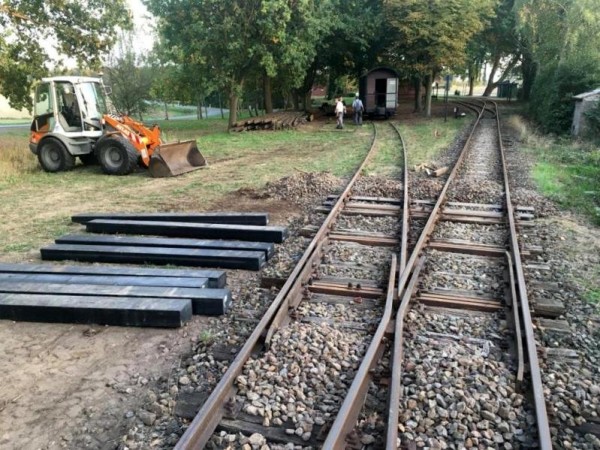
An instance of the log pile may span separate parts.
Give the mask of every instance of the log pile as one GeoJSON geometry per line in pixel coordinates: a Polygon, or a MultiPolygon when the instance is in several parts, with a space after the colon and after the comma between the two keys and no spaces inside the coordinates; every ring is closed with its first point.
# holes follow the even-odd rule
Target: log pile
{"type": "Polygon", "coordinates": [[[253,117],[241,120],[233,124],[231,131],[235,131],[239,132],[243,131],[266,130],[277,130],[294,128],[302,124],[313,120],[313,115],[302,111],[285,111],[283,112],[278,112],[256,117],[253,117]]]}

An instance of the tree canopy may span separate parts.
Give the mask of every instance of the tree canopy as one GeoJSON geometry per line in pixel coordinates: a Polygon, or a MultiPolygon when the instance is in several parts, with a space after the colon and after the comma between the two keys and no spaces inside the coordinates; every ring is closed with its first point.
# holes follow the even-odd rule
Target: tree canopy
{"type": "MultiPolygon", "coordinates": [[[[485,65],[492,69],[484,95],[489,95],[499,82],[509,77],[522,80],[521,97],[531,100],[531,115],[547,129],[566,131],[573,106],[572,95],[597,87],[600,81],[600,13],[594,0],[336,0],[143,0],[157,20],[160,42],[151,60],[142,61],[131,48],[106,61],[115,93],[120,92],[119,84],[144,87],[133,99],[125,99],[132,89],[123,89],[123,108],[130,113],[144,109],[141,98],[158,100],[165,104],[172,101],[182,101],[200,106],[209,99],[220,104],[222,98],[229,98],[230,124],[235,122],[239,105],[270,111],[274,104],[309,107],[311,89],[315,83],[326,84],[330,95],[338,95],[355,88],[360,75],[377,66],[391,66],[406,80],[414,82],[416,111],[422,111],[420,88],[426,88],[426,114],[430,113],[432,85],[437,76],[448,74],[469,75],[472,87],[485,65]]],[[[123,0],[72,0],[67,5],[61,0],[48,0],[42,9],[35,0],[1,0],[0,9],[0,94],[7,96],[14,107],[28,106],[31,81],[45,75],[65,57],[77,61],[81,69],[101,67],[102,59],[116,42],[117,29],[130,27],[131,21],[123,0]]]]}
{"type": "Polygon", "coordinates": [[[67,3],[61,0],[47,0],[42,3],[35,0],[3,0],[0,4],[0,94],[8,98],[11,105],[16,108],[30,107],[31,82],[47,74],[51,67],[49,62],[60,63],[61,58],[70,58],[76,61],[80,67],[98,69],[101,65],[101,56],[111,50],[116,40],[116,29],[130,27],[131,21],[124,0],[74,0],[67,3]]]}

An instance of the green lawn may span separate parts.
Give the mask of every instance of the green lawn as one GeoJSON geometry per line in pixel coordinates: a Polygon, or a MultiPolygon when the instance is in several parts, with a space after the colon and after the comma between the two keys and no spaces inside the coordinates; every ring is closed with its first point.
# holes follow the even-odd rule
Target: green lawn
{"type": "MultiPolygon", "coordinates": [[[[101,211],[196,211],[236,207],[231,195],[241,188],[261,189],[269,182],[295,173],[327,171],[339,177],[347,177],[354,171],[368,150],[373,130],[371,123],[359,128],[349,124],[343,131],[335,130],[335,123],[331,121],[314,122],[297,130],[228,133],[226,119],[217,119],[165,121],[160,123],[168,141],[195,139],[210,165],[206,168],[173,178],[152,179],[143,168],[131,175],[123,177],[105,176],[98,167],[86,167],[78,164],[73,171],[54,174],[43,173],[27,145],[27,130],[0,135],[0,190],[3,200],[0,204],[0,251],[5,259],[19,260],[37,257],[39,248],[62,234],[81,230],[79,226],[71,224],[70,216],[75,213],[101,211]]],[[[449,127],[445,133],[434,133],[434,129],[443,130],[442,122],[436,119],[426,124],[401,125],[403,132],[411,136],[410,152],[430,151],[431,140],[425,136],[420,146],[418,134],[435,135],[436,148],[443,149],[455,138],[449,127]]],[[[394,174],[399,170],[400,152],[392,135],[381,133],[379,152],[369,166],[367,172],[378,174],[394,174]]],[[[383,122],[377,122],[378,128],[384,129],[390,126],[383,122]]]]}
{"type": "Polygon", "coordinates": [[[533,177],[542,192],[563,207],[583,214],[590,218],[593,223],[600,226],[600,148],[590,145],[584,145],[560,140],[540,144],[535,141],[528,143],[524,149],[534,154],[537,161],[533,173],[533,177]]]}

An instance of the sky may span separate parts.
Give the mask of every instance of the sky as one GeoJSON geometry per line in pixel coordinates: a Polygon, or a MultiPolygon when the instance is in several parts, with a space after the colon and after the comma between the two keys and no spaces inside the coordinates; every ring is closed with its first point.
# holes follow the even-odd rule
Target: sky
{"type": "Polygon", "coordinates": [[[134,31],[134,41],[136,53],[141,54],[146,53],[152,49],[156,37],[155,26],[155,19],[149,12],[141,0],[127,0],[127,4],[133,15],[134,31]]]}

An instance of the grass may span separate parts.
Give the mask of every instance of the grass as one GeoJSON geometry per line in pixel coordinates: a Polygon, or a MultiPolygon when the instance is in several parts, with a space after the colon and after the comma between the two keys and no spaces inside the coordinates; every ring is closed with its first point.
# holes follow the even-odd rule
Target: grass
{"type": "Polygon", "coordinates": [[[461,120],[449,120],[445,123],[443,118],[434,118],[429,121],[425,121],[408,124],[401,124],[399,128],[404,138],[408,151],[408,162],[409,166],[436,161],[437,156],[452,143],[457,134],[469,122],[461,120]]]}
{"type": "Polygon", "coordinates": [[[541,137],[532,132],[519,118],[513,117],[510,122],[520,131],[520,137],[523,142],[522,148],[531,154],[536,160],[532,175],[538,187],[542,193],[563,207],[584,215],[590,219],[595,225],[600,225],[600,148],[597,144],[577,142],[562,138],[541,137]]]}
{"type": "MultiPolygon", "coordinates": [[[[173,178],[151,179],[143,168],[126,177],[105,176],[98,167],[88,167],[77,164],[73,171],[54,174],[42,172],[34,155],[29,152],[27,130],[0,134],[0,193],[3,197],[0,207],[0,250],[3,260],[38,259],[38,249],[64,233],[80,231],[80,226],[71,223],[70,216],[76,213],[99,211],[198,211],[222,208],[235,208],[237,197],[227,198],[240,188],[262,188],[267,183],[299,171],[312,172],[328,171],[339,177],[346,177],[353,172],[367,151],[371,140],[372,128],[368,125],[358,128],[349,124],[343,131],[336,131],[334,122],[316,122],[295,131],[226,133],[227,120],[220,119],[168,121],[160,122],[168,140],[196,139],[199,147],[210,163],[207,168],[173,178]]],[[[426,141],[436,140],[436,148],[441,149],[455,138],[449,129],[442,134],[433,132],[432,128],[441,129],[437,120],[429,124],[401,125],[414,141],[418,141],[417,133],[424,133],[426,141]]],[[[398,153],[390,138],[390,144],[382,143],[379,153],[369,166],[369,171],[386,174],[398,169],[398,153]]]]}

